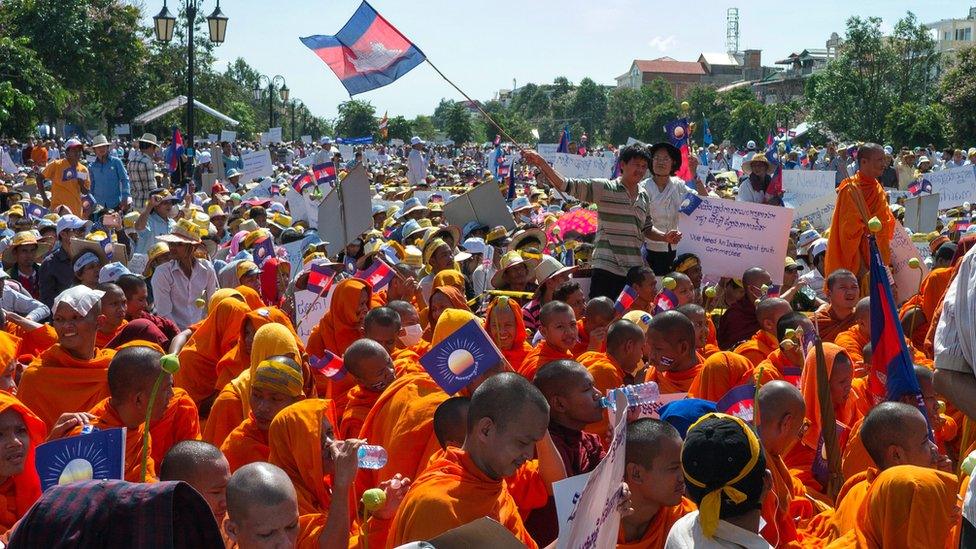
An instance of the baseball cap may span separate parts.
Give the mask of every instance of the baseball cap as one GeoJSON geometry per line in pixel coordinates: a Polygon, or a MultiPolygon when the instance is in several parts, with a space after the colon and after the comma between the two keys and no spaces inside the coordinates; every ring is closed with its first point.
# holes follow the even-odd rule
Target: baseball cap
{"type": "Polygon", "coordinates": [[[480,238],[475,237],[466,239],[460,246],[462,251],[455,255],[455,261],[461,262],[471,258],[474,255],[486,253],[487,247],[484,240],[480,238]]]}
{"type": "Polygon", "coordinates": [[[72,214],[66,214],[59,219],[57,223],[57,233],[59,236],[61,232],[65,230],[75,230],[85,228],[87,227],[88,223],[77,216],[72,214]]]}
{"type": "Polygon", "coordinates": [[[116,282],[121,276],[131,273],[126,266],[119,262],[113,262],[105,265],[100,269],[99,274],[98,283],[100,284],[116,282]]]}
{"type": "Polygon", "coordinates": [[[827,239],[820,238],[811,245],[809,253],[814,258],[821,253],[825,253],[827,248],[827,239]]]}

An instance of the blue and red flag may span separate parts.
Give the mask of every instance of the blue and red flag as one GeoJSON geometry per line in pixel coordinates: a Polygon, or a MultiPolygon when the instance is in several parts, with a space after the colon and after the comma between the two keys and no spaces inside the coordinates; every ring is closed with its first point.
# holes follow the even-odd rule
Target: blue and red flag
{"type": "Polygon", "coordinates": [[[770,145],[765,154],[766,157],[772,166],[771,181],[767,189],[767,193],[774,195],[778,195],[783,193],[782,180],[782,164],[779,159],[777,153],[777,149],[775,145],[770,145]]]}
{"type": "Polygon", "coordinates": [[[334,186],[337,177],[336,167],[333,161],[329,161],[324,163],[315,165],[312,167],[315,183],[319,185],[328,184],[334,186]]]}
{"type": "Polygon", "coordinates": [[[323,350],[323,356],[319,357],[312,355],[309,356],[310,367],[317,372],[320,373],[332,381],[338,381],[344,378],[346,374],[346,370],[342,358],[329,350],[323,350]]]}
{"type": "Polygon", "coordinates": [[[568,147],[570,140],[570,134],[569,130],[568,125],[564,127],[561,135],[559,143],[556,150],[557,153],[568,153],[569,151],[568,147]]]}
{"type": "Polygon", "coordinates": [[[365,281],[371,286],[374,293],[382,290],[391,282],[395,274],[392,268],[383,261],[376,258],[368,269],[357,271],[354,276],[365,281]]]}
{"type": "Polygon", "coordinates": [[[756,387],[754,384],[744,384],[732,388],[716,402],[716,411],[738,417],[747,422],[752,422],[754,418],[756,387]]]}
{"type": "Polygon", "coordinates": [[[638,296],[636,290],[629,285],[626,285],[619,295],[614,305],[615,310],[620,314],[623,314],[628,311],[638,296]]]}
{"type": "Polygon", "coordinates": [[[907,189],[911,194],[913,196],[918,196],[924,192],[931,193],[933,192],[933,187],[931,182],[922,176],[911,183],[907,189]]]}
{"type": "Polygon", "coordinates": [[[687,118],[681,118],[671,122],[666,125],[665,130],[669,142],[679,150],[682,160],[680,168],[675,175],[685,181],[689,181],[693,180],[695,175],[691,170],[688,163],[689,151],[689,122],[687,118]]]}
{"type": "Polygon", "coordinates": [[[516,175],[515,162],[513,158],[508,175],[508,185],[507,196],[506,200],[510,202],[515,199],[516,189],[515,187],[516,183],[515,173],[516,175]]]}
{"type": "Polygon", "coordinates": [[[301,174],[300,174],[293,178],[291,183],[293,188],[296,192],[301,193],[308,187],[312,186],[314,183],[310,174],[306,172],[301,174]]]}
{"type": "Polygon", "coordinates": [[[799,389],[801,388],[801,384],[802,368],[798,367],[787,367],[782,370],[783,378],[786,381],[794,385],[799,389]]]}
{"type": "Polygon", "coordinates": [[[657,296],[655,300],[655,306],[653,314],[656,314],[674,309],[678,306],[678,297],[672,290],[665,288],[657,296]]]}
{"type": "Polygon", "coordinates": [[[362,93],[390,84],[427,59],[425,55],[408,39],[364,1],[350,19],[336,35],[317,35],[301,38],[302,42],[327,64],[337,76],[350,95],[362,93]]]}
{"type": "Polygon", "coordinates": [[[307,289],[318,294],[324,294],[331,286],[334,280],[335,272],[328,266],[324,264],[320,264],[312,263],[307,282],[307,289]]]}
{"type": "Polygon", "coordinates": [[[178,169],[180,157],[185,153],[184,143],[180,131],[174,127],[174,129],[171,146],[167,148],[165,160],[166,160],[168,168],[171,173],[176,171],[178,169]]]}
{"type": "Polygon", "coordinates": [[[273,240],[270,236],[266,236],[259,242],[255,246],[252,251],[252,254],[254,263],[261,267],[266,260],[275,257],[275,253],[273,240]]]}

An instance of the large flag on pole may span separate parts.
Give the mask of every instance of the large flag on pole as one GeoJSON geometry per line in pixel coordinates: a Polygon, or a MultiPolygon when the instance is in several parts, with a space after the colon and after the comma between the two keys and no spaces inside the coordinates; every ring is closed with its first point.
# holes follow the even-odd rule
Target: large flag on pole
{"type": "Polygon", "coordinates": [[[364,1],[350,19],[336,35],[317,35],[301,38],[302,42],[326,63],[338,77],[350,95],[362,93],[390,84],[427,59],[425,55],[408,39],[364,1]]]}

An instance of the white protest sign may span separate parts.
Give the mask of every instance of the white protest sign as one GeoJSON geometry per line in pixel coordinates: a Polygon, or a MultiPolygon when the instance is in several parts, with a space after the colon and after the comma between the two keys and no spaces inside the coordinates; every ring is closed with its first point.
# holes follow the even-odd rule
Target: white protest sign
{"type": "Polygon", "coordinates": [[[241,181],[246,182],[256,178],[269,177],[273,174],[273,167],[269,150],[265,149],[260,149],[262,150],[242,152],[241,157],[243,165],[243,174],[241,181]]]}
{"type": "Polygon", "coordinates": [[[404,141],[398,138],[394,138],[389,141],[390,145],[397,146],[402,146],[404,145],[404,141]]]}
{"type": "MultiPolygon", "coordinates": [[[[625,464],[626,436],[626,414],[622,414],[616,420],[612,439],[605,457],[590,474],[573,510],[569,517],[565,536],[561,530],[555,546],[559,549],[603,548],[615,546],[619,529],[620,515],[618,508],[620,500],[620,486],[623,480],[625,464]]],[[[627,405],[626,397],[618,393],[616,405],[617,409],[624,410],[627,405]]]]}
{"type": "Polygon", "coordinates": [[[348,161],[354,159],[354,147],[350,145],[344,144],[337,144],[336,146],[340,155],[341,155],[344,161],[348,161]]]}
{"type": "Polygon", "coordinates": [[[307,167],[311,167],[313,165],[315,157],[314,155],[309,155],[302,158],[297,161],[297,164],[307,167]]]}
{"type": "Polygon", "coordinates": [[[920,280],[927,276],[929,271],[907,231],[900,223],[896,223],[894,234],[890,244],[891,250],[891,274],[894,281],[894,296],[897,303],[902,303],[917,293],[920,280]],[[912,269],[907,265],[912,258],[918,258],[920,262],[920,269],[912,269]]]}
{"type": "Polygon", "coordinates": [[[608,179],[612,175],[613,169],[613,161],[603,156],[582,156],[564,153],[553,153],[551,162],[553,169],[565,178],[601,178],[608,179]]]}
{"type": "Polygon", "coordinates": [[[285,197],[288,205],[288,210],[294,222],[304,221],[308,222],[310,227],[314,228],[317,227],[317,206],[311,203],[311,200],[294,190],[293,186],[287,185],[285,197]]]}
{"type": "Polygon", "coordinates": [[[347,244],[373,226],[371,211],[370,188],[365,169],[362,165],[357,165],[348,175],[331,190],[318,207],[317,224],[319,233],[324,240],[329,242],[328,255],[333,256],[345,248],[347,244]]]}
{"type": "Polygon", "coordinates": [[[2,157],[2,161],[0,161],[0,168],[5,172],[11,174],[15,174],[17,171],[17,167],[10,156],[8,152],[4,149],[2,157]]]}
{"type": "Polygon", "coordinates": [[[539,155],[545,158],[549,155],[555,154],[558,147],[558,143],[540,143],[536,145],[536,150],[539,155]]]}
{"type": "Polygon", "coordinates": [[[732,154],[732,160],[731,169],[737,172],[742,171],[742,167],[744,160],[745,156],[738,154],[732,154]]]}
{"type": "Polygon", "coordinates": [[[234,142],[236,139],[237,131],[222,130],[220,134],[220,141],[222,142],[226,141],[227,142],[234,142]]]}
{"type": "Polygon", "coordinates": [[[296,291],[294,295],[296,319],[301,322],[296,327],[296,331],[304,344],[308,344],[309,337],[312,331],[319,322],[326,312],[331,301],[332,294],[335,284],[329,290],[328,295],[316,300],[318,294],[314,292],[307,290],[296,291]]]}
{"type": "Polygon", "coordinates": [[[282,143],[282,127],[277,127],[275,128],[270,128],[263,136],[267,139],[268,143],[282,143]]]}
{"type": "Polygon", "coordinates": [[[242,200],[248,200],[256,198],[262,199],[267,198],[271,198],[272,194],[271,191],[271,187],[274,183],[274,180],[267,179],[260,182],[253,188],[245,193],[241,196],[242,200]]]}
{"type": "Polygon", "coordinates": [[[785,206],[795,208],[825,196],[836,196],[835,185],[836,171],[784,170],[782,180],[784,194],[783,198],[785,206]]]}
{"type": "Polygon", "coordinates": [[[114,126],[114,133],[116,136],[131,135],[130,124],[119,124],[114,126]]]}
{"type": "Polygon", "coordinates": [[[308,144],[312,144],[313,143],[312,136],[310,135],[302,135],[300,140],[304,143],[308,144]]]}
{"type": "Polygon", "coordinates": [[[683,235],[677,250],[678,254],[693,253],[700,258],[704,270],[703,274],[721,277],[740,278],[745,271],[753,267],[761,267],[771,274],[773,284],[782,284],[788,239],[794,211],[788,208],[707,197],[700,199],[700,204],[689,214],[679,213],[678,229],[683,235]]]}
{"type": "Polygon", "coordinates": [[[364,149],[364,157],[367,163],[372,164],[384,164],[380,160],[378,151],[374,149],[364,149]]]}
{"type": "Polygon", "coordinates": [[[148,257],[146,254],[138,253],[134,253],[128,263],[128,268],[130,272],[139,275],[143,274],[148,263],[148,257]]]}
{"type": "Polygon", "coordinates": [[[794,209],[794,216],[796,224],[799,225],[804,220],[808,221],[812,227],[819,231],[823,231],[831,226],[833,213],[836,206],[836,195],[826,195],[803,204],[794,209]]]}
{"type": "Polygon", "coordinates": [[[911,193],[907,191],[895,190],[885,190],[888,197],[889,204],[897,204],[899,199],[906,199],[911,197],[911,193]]]}
{"type": "Polygon", "coordinates": [[[209,133],[207,137],[207,141],[211,143],[214,143],[218,141],[218,134],[209,133]]]}
{"type": "Polygon", "coordinates": [[[959,206],[966,202],[972,202],[976,197],[976,167],[970,165],[924,174],[923,179],[931,183],[931,192],[940,194],[939,209],[947,209],[959,206]]]}
{"type": "Polygon", "coordinates": [[[577,502],[581,496],[587,482],[590,477],[590,472],[568,477],[560,481],[552,483],[552,493],[556,509],[560,536],[568,535],[569,518],[573,511],[577,502]]]}
{"type": "Polygon", "coordinates": [[[317,243],[321,241],[317,234],[313,233],[300,240],[281,245],[285,251],[288,261],[291,266],[291,279],[294,280],[301,273],[303,265],[302,251],[309,245],[317,243]]]}

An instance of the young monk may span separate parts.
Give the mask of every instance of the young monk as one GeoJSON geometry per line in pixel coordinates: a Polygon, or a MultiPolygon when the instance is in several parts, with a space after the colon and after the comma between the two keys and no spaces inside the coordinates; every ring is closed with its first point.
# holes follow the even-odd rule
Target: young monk
{"type": "Polygon", "coordinates": [[[498,521],[531,549],[539,547],[527,532],[503,478],[513,475],[520,464],[530,459],[535,445],[545,434],[549,418],[549,406],[544,396],[524,378],[512,373],[502,373],[489,378],[473,392],[469,409],[467,434],[462,449],[448,447],[442,458],[431,463],[416,481],[398,509],[390,530],[390,545],[397,546],[411,541],[428,540],[448,530],[485,516],[498,521]]]}
{"type": "Polygon", "coordinates": [[[676,311],[665,311],[653,317],[649,325],[646,336],[649,348],[651,366],[644,381],[653,381],[658,383],[661,394],[687,393],[703,367],[695,352],[695,335],[694,326],[689,318],[676,311]]]}
{"type": "MultiPolygon", "coordinates": [[[[349,346],[343,356],[343,362],[348,374],[355,378],[356,384],[348,393],[349,401],[339,424],[338,432],[341,439],[358,438],[364,421],[381,394],[395,379],[393,362],[384,346],[371,339],[361,339],[349,346]]],[[[374,310],[370,313],[386,308],[382,307],[374,310]]]]}
{"type": "Polygon", "coordinates": [[[932,269],[921,284],[920,291],[903,304],[899,312],[903,331],[917,349],[923,349],[925,337],[935,316],[935,311],[941,302],[953,275],[952,260],[956,253],[956,245],[947,242],[938,247],[933,255],[934,264],[932,269]]]}
{"type": "Polygon", "coordinates": [[[248,381],[249,389],[250,415],[227,436],[220,448],[227,459],[232,472],[249,463],[260,461],[267,461],[269,453],[268,430],[272,421],[279,412],[288,406],[304,398],[302,370],[300,365],[288,356],[277,355],[268,357],[261,361],[248,381]]]}
{"type": "Polygon", "coordinates": [[[777,349],[779,341],[776,337],[776,329],[777,323],[782,316],[792,312],[792,307],[788,301],[778,298],[768,298],[761,301],[756,307],[756,313],[760,328],[750,339],[740,344],[735,348],[734,352],[745,357],[755,366],[767,359],[768,355],[777,349]]]}
{"type": "Polygon", "coordinates": [[[806,349],[806,340],[812,341],[814,333],[814,324],[805,314],[792,312],[781,317],[776,325],[777,348],[769,354],[767,358],[752,369],[740,380],[740,384],[749,383],[757,383],[761,385],[774,380],[784,380],[800,388],[800,377],[807,353],[813,349],[806,349]],[[788,338],[786,332],[791,329],[795,331],[801,328],[803,337],[788,338]]]}
{"type": "Polygon", "coordinates": [[[838,335],[853,326],[856,321],[854,314],[855,307],[860,297],[860,286],[853,272],[843,269],[839,269],[830,273],[826,280],[826,293],[828,300],[828,304],[819,308],[814,315],[814,319],[821,338],[825,342],[833,342],[838,335]]]}
{"type": "Polygon", "coordinates": [[[385,348],[388,354],[392,354],[396,350],[397,342],[401,327],[401,320],[398,313],[389,307],[378,307],[370,310],[364,318],[363,325],[363,336],[369,339],[379,343],[385,348]]]}
{"type": "MultiPolygon", "coordinates": [[[[857,302],[853,315],[856,324],[837,335],[834,342],[846,350],[854,363],[865,363],[865,359],[862,353],[863,347],[871,343],[871,310],[870,297],[864,297],[857,302]]],[[[916,350],[906,337],[906,344],[912,354],[913,361],[917,364],[933,365],[932,361],[916,350]]]]}
{"type": "Polygon", "coordinates": [[[694,285],[690,277],[681,272],[672,272],[665,276],[672,278],[676,284],[673,291],[678,299],[676,306],[679,306],[695,302],[696,294],[694,285]]]}
{"type": "Polygon", "coordinates": [[[709,342],[710,328],[710,321],[703,307],[695,303],[687,303],[676,308],[676,310],[689,318],[694,323],[696,338],[696,348],[705,360],[720,350],[717,345],[709,342]]]}
{"type": "Polygon", "coordinates": [[[666,422],[644,417],[628,424],[624,479],[630,490],[634,513],[620,518],[620,528],[618,532],[617,549],[663,549],[670,527],[680,518],[696,509],[694,503],[685,497],[685,484],[681,461],[682,440],[677,430],[666,422]]]}
{"type": "Polygon", "coordinates": [[[464,396],[454,396],[441,403],[434,412],[433,421],[433,428],[435,435],[442,450],[446,450],[449,445],[458,448],[462,448],[466,435],[467,416],[471,398],[464,396]]]}
{"type": "Polygon", "coordinates": [[[0,391],[0,439],[3,443],[4,459],[0,460],[0,495],[3,499],[4,505],[0,507],[0,534],[6,534],[27,511],[41,495],[40,482],[34,463],[34,455],[36,446],[44,441],[47,429],[42,420],[13,396],[0,391]]]}
{"type": "Polygon", "coordinates": [[[741,298],[729,304],[727,309],[720,319],[717,334],[717,343],[720,349],[729,350],[733,348],[739,343],[753,336],[760,328],[756,315],[755,300],[765,297],[761,287],[771,285],[771,275],[762,268],[755,267],[745,271],[742,278],[744,290],[741,298]]]}
{"type": "Polygon", "coordinates": [[[97,289],[104,292],[101,302],[101,312],[96,338],[96,347],[105,348],[121,331],[128,322],[125,317],[126,313],[126,298],[124,293],[118,285],[112,283],[100,284],[97,289]]]}
{"type": "Polygon", "coordinates": [[[226,513],[226,488],[231,475],[228,462],[218,448],[206,442],[194,440],[185,440],[174,445],[166,454],[162,460],[159,469],[159,481],[182,481],[191,485],[208,503],[218,524],[222,524],[226,513]]]}
{"type": "Polygon", "coordinates": [[[618,315],[614,307],[614,302],[606,297],[597,297],[588,301],[585,308],[585,316],[581,319],[577,319],[578,339],[571,351],[572,356],[577,356],[590,350],[605,351],[607,329],[612,321],[616,319],[618,315]]]}
{"type": "Polygon", "coordinates": [[[654,307],[654,302],[658,292],[657,285],[657,280],[653,270],[649,267],[645,265],[641,265],[630,268],[627,274],[627,284],[636,291],[637,297],[629,310],[648,311],[653,311],[654,307]]]}
{"type": "MultiPolygon", "coordinates": [[[[578,362],[586,368],[592,377],[595,389],[602,395],[606,394],[609,390],[634,383],[636,374],[642,366],[645,336],[643,329],[629,320],[622,319],[611,324],[608,331],[606,352],[590,351],[578,357],[578,362]]],[[[604,412],[599,421],[585,427],[584,431],[601,437],[605,447],[610,443],[609,421],[604,412]]]]}
{"type": "Polygon", "coordinates": [[[64,291],[54,300],[52,325],[58,336],[58,342],[35,358],[23,373],[18,390],[19,399],[51,428],[62,413],[88,410],[108,396],[107,369],[116,351],[112,349],[96,349],[95,342],[102,292],[79,285],[64,291]]]}
{"type": "Polygon", "coordinates": [[[578,335],[577,324],[572,308],[563,302],[551,301],[542,307],[540,314],[540,331],[544,340],[527,355],[519,372],[525,378],[531,380],[542,365],[555,360],[564,359],[573,360],[572,350],[577,341],[578,335]]]}
{"type": "Polygon", "coordinates": [[[215,388],[217,380],[217,364],[226,353],[232,349],[240,335],[242,323],[251,308],[242,300],[235,298],[228,298],[221,301],[211,310],[179,352],[180,368],[175,377],[176,386],[184,389],[191,396],[203,415],[207,415],[217,392],[215,388]]]}
{"type": "MultiPolygon", "coordinates": [[[[536,374],[533,383],[545,397],[550,409],[549,434],[561,456],[567,475],[572,476],[592,471],[606,454],[602,442],[602,435],[583,431],[603,419],[604,411],[599,404],[602,394],[595,389],[592,376],[583,366],[573,360],[557,360],[543,365],[536,374]]],[[[555,540],[558,533],[558,523],[554,501],[551,497],[547,505],[532,512],[524,521],[532,537],[537,543],[545,545],[555,540]]]]}
{"type": "MultiPolygon", "coordinates": [[[[93,417],[92,424],[99,429],[126,427],[124,464],[125,462],[124,480],[131,482],[156,481],[155,465],[150,455],[147,460],[146,477],[141,478],[141,471],[144,429],[148,408],[152,406],[151,419],[157,420],[163,416],[166,406],[172,395],[172,376],[162,370],[160,360],[163,355],[158,350],[135,343],[119,351],[113,358],[108,368],[107,377],[110,396],[87,411],[93,417]],[[154,400],[149,400],[157,379],[162,379],[154,400]]],[[[82,427],[78,426],[68,436],[80,435],[82,427]]],[[[151,449],[152,443],[150,435],[149,445],[151,449]]]]}
{"type": "Polygon", "coordinates": [[[526,331],[523,317],[516,301],[502,295],[492,300],[485,313],[485,329],[491,337],[495,344],[515,371],[521,370],[527,356],[534,350],[526,340],[526,331]]]}

